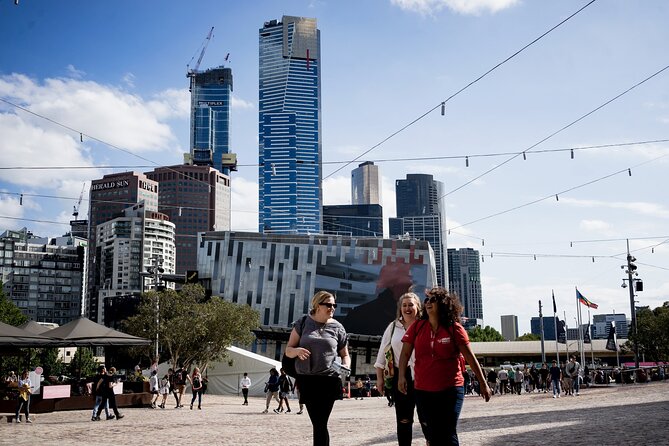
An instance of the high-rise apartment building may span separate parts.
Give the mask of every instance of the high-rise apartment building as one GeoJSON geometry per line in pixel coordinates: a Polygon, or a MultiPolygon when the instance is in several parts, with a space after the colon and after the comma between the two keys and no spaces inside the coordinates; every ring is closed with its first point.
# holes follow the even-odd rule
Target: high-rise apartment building
{"type": "Polygon", "coordinates": [[[316,26],[316,19],[284,16],[281,21],[273,20],[266,22],[259,33],[259,231],[268,233],[295,234],[321,233],[322,218],[321,213],[322,203],[321,83],[320,32],[316,26]]]}
{"type": "Polygon", "coordinates": [[[359,205],[329,205],[323,206],[323,229],[321,233],[331,235],[345,235],[357,237],[383,237],[383,223],[382,208],[379,204],[373,205],[357,204],[359,205]]]}
{"type": "Polygon", "coordinates": [[[625,314],[617,313],[619,314],[601,314],[593,315],[592,332],[592,339],[606,339],[609,333],[612,321],[615,323],[616,336],[619,338],[628,338],[628,334],[629,328],[627,319],[625,314]]]}
{"type": "Polygon", "coordinates": [[[168,216],[170,221],[176,225],[176,274],[183,274],[187,271],[197,269],[197,232],[230,230],[231,222],[230,218],[231,200],[230,177],[209,166],[183,165],[176,165],[167,167],[160,167],[151,172],[147,172],[146,176],[159,184],[159,212],[168,216]]]}
{"type": "Polygon", "coordinates": [[[89,248],[87,264],[88,274],[88,286],[86,302],[86,314],[92,321],[97,321],[98,307],[98,295],[102,285],[99,272],[100,265],[99,258],[101,254],[101,248],[97,243],[97,226],[105,222],[122,215],[126,208],[143,201],[146,212],[158,212],[158,183],[150,179],[142,173],[126,172],[106,175],[100,179],[92,181],[89,196],[89,248]]]}
{"type": "Polygon", "coordinates": [[[516,315],[501,315],[501,327],[502,333],[501,333],[505,340],[510,341],[514,341],[519,336],[518,331],[518,319],[516,315]]]}
{"type": "Polygon", "coordinates": [[[446,266],[446,230],[445,207],[441,198],[443,194],[443,182],[433,180],[433,175],[423,174],[408,174],[405,180],[396,180],[396,198],[397,218],[389,218],[389,232],[391,237],[404,236],[428,241],[434,250],[437,272],[438,285],[448,287],[448,270],[446,266]]]}
{"type": "Polygon", "coordinates": [[[21,231],[5,231],[0,237],[0,250],[3,254],[0,270],[0,280],[8,297],[26,316],[35,321],[53,323],[62,325],[81,316],[85,278],[86,239],[71,236],[59,237],[35,237],[25,229],[21,231]]]}
{"type": "Polygon", "coordinates": [[[220,67],[201,71],[192,71],[188,74],[191,80],[191,114],[190,155],[192,163],[198,165],[212,166],[221,173],[229,174],[229,169],[223,167],[223,155],[230,153],[230,113],[231,95],[233,88],[232,70],[229,68],[220,67]]]}
{"type": "Polygon", "coordinates": [[[470,248],[463,248],[459,249],[447,249],[448,263],[448,270],[449,290],[457,294],[464,308],[463,315],[468,318],[483,319],[483,304],[480,273],[480,261],[479,252],[470,248]]]}
{"type": "Polygon", "coordinates": [[[379,167],[368,161],[361,164],[351,172],[351,193],[353,205],[370,205],[372,204],[381,205],[381,192],[379,171],[379,167]]]}

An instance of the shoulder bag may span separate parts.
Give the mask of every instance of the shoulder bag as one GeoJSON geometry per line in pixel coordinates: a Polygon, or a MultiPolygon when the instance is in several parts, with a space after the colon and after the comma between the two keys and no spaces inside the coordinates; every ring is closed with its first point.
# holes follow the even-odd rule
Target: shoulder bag
{"type": "MultiPolygon", "coordinates": [[[[291,358],[287,356],[284,351],[281,361],[281,365],[286,374],[290,376],[297,377],[297,373],[295,367],[296,357],[291,358]]],[[[301,335],[307,315],[304,315],[299,321],[300,328],[297,333],[301,335]]],[[[295,326],[299,325],[296,322],[295,326]]]]}

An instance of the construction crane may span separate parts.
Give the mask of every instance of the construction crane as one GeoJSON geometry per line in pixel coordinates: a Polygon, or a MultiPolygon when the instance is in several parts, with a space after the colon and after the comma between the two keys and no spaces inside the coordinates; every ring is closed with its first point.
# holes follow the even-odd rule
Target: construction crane
{"type": "Polygon", "coordinates": [[[78,200],[76,205],[74,207],[73,212],[72,214],[75,220],[78,218],[79,212],[79,207],[80,207],[85,189],[86,183],[83,183],[82,189],[78,200]]]}
{"type": "Polygon", "coordinates": [[[192,85],[192,80],[199,68],[204,55],[206,51],[208,45],[213,35],[214,26],[212,26],[207,36],[203,42],[201,51],[196,63],[192,69],[190,68],[190,64],[194,60],[195,56],[194,54],[187,66],[187,77],[191,78],[191,87],[192,85]]]}

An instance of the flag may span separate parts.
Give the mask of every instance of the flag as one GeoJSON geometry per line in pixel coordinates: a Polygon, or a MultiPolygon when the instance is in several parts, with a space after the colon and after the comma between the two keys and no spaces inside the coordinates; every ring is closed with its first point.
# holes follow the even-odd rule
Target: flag
{"type": "Polygon", "coordinates": [[[554,314],[558,313],[557,312],[557,310],[554,294],[553,290],[552,292],[552,298],[554,314]]]}
{"type": "Polygon", "coordinates": [[[586,343],[591,343],[590,329],[590,325],[589,323],[586,327],[583,337],[583,342],[586,343]]]}
{"type": "Polygon", "coordinates": [[[615,329],[615,322],[613,321],[612,320],[606,345],[605,349],[613,351],[617,351],[617,345],[615,339],[616,334],[615,329]]]}
{"type": "Polygon", "coordinates": [[[580,303],[590,308],[597,309],[598,305],[590,301],[586,298],[577,290],[576,291],[577,295],[577,299],[578,299],[580,303]]]}
{"type": "Polygon", "coordinates": [[[557,323],[557,332],[558,340],[556,340],[560,343],[566,344],[567,336],[566,337],[566,332],[565,321],[559,320],[558,318],[557,323]]]}

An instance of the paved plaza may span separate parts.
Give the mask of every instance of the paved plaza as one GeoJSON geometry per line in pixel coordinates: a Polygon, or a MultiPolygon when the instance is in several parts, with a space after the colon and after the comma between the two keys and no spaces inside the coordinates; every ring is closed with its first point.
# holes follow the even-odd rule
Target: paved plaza
{"type": "MultiPolygon", "coordinates": [[[[458,429],[462,445],[669,445],[669,382],[616,386],[586,389],[579,396],[554,399],[548,394],[532,394],[496,396],[488,403],[477,397],[467,396],[458,429]]],[[[121,420],[90,422],[91,411],[71,411],[37,415],[33,425],[0,423],[0,444],[23,445],[170,445],[175,444],[196,445],[311,445],[311,427],[307,413],[296,415],[297,402],[292,403],[293,413],[276,415],[270,411],[277,403],[272,403],[269,414],[261,414],[265,399],[251,398],[248,406],[241,406],[242,397],[205,395],[203,410],[173,409],[174,399],[170,396],[168,409],[122,409],[126,416],[121,420]]],[[[345,400],[336,403],[330,422],[331,445],[395,445],[394,409],[387,407],[385,398],[366,398],[362,400],[345,400]]],[[[414,445],[425,445],[419,427],[414,424],[414,445]]]]}

